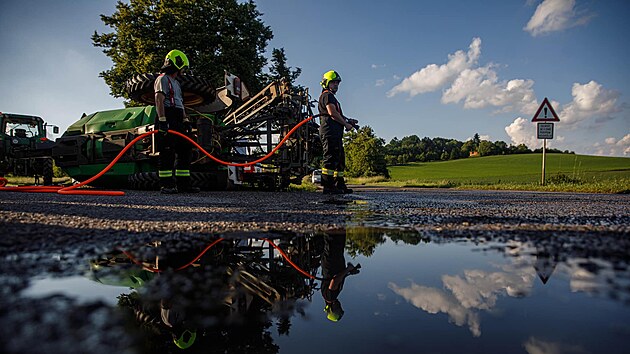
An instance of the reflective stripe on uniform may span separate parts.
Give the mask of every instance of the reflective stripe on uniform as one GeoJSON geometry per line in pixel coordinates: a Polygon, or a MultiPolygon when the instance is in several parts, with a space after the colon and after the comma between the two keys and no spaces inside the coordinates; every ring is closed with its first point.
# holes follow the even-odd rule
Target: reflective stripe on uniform
{"type": "Polygon", "coordinates": [[[175,172],[175,176],[182,177],[189,177],[190,175],[190,171],[188,170],[176,170],[175,172]]]}
{"type": "Polygon", "coordinates": [[[328,175],[333,176],[336,172],[336,171],[324,168],[322,168],[322,174],[324,175],[328,175]]]}
{"type": "Polygon", "coordinates": [[[158,173],[160,178],[168,177],[172,177],[173,175],[172,170],[160,170],[158,173]]]}

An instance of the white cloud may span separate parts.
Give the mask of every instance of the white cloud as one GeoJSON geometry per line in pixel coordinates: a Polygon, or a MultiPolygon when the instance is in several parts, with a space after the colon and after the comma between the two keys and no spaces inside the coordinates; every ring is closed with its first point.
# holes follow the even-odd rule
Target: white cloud
{"type": "Polygon", "coordinates": [[[505,129],[505,130],[514,145],[524,144],[531,149],[536,148],[539,144],[538,140],[536,137],[536,125],[521,117],[518,117],[509,125],[505,129]]]}
{"type": "Polygon", "coordinates": [[[573,98],[572,102],[564,106],[561,112],[559,113],[560,123],[563,127],[574,128],[581,122],[594,119],[598,122],[610,119],[612,114],[621,111],[621,107],[616,103],[619,97],[619,92],[612,90],[607,90],[600,84],[595,81],[591,81],[585,84],[574,83],[572,87],[572,94],[573,98]]]}
{"type": "MultiPolygon", "coordinates": [[[[496,304],[498,295],[506,295],[514,297],[524,296],[531,291],[536,274],[532,266],[532,257],[528,255],[511,258],[513,263],[500,266],[501,271],[491,272],[480,270],[465,270],[463,277],[458,275],[452,276],[443,274],[442,281],[445,289],[441,289],[423,286],[412,282],[409,287],[401,287],[390,281],[388,287],[395,293],[403,297],[406,301],[430,314],[445,313],[449,316],[449,322],[454,323],[458,326],[467,325],[472,334],[477,337],[481,335],[479,310],[490,311],[496,304]]],[[[521,249],[528,246],[521,244],[521,249]]]]}
{"type": "Polygon", "coordinates": [[[393,283],[389,283],[388,287],[397,294],[416,307],[421,309],[431,314],[446,313],[449,318],[449,322],[454,323],[458,326],[462,326],[467,324],[470,331],[476,337],[481,336],[479,315],[461,305],[453,295],[443,290],[419,285],[412,282],[411,287],[400,287],[393,283]]]}
{"type": "Polygon", "coordinates": [[[594,143],[593,146],[595,148],[594,152],[596,155],[609,156],[630,156],[630,132],[620,139],[613,137],[609,137],[605,139],[603,143],[599,142],[594,143]]]}
{"type": "Polygon", "coordinates": [[[437,90],[442,88],[449,84],[464,70],[471,67],[476,64],[480,56],[481,48],[481,38],[474,38],[470,44],[469,49],[466,53],[461,50],[448,55],[448,62],[442,65],[430,64],[406,78],[388,92],[388,98],[400,93],[408,93],[410,97],[420,94],[437,90]]]}
{"type": "Polygon", "coordinates": [[[385,84],[385,80],[383,79],[378,79],[377,81],[376,79],[375,85],[376,87],[383,86],[385,84]]]}
{"type": "Polygon", "coordinates": [[[430,64],[406,78],[388,92],[388,98],[401,93],[407,93],[411,97],[424,93],[440,90],[444,90],[441,100],[443,104],[464,102],[464,108],[471,109],[478,109],[488,107],[497,107],[502,112],[518,111],[523,113],[533,111],[538,107],[533,88],[534,81],[526,79],[500,80],[494,68],[497,65],[489,64],[482,67],[478,67],[478,61],[481,55],[481,38],[474,38],[466,53],[460,50],[448,56],[448,62],[442,65],[430,64]]]}
{"type": "Polygon", "coordinates": [[[383,68],[387,66],[384,64],[372,64],[371,67],[373,69],[383,68]]]}
{"type": "Polygon", "coordinates": [[[524,269],[512,268],[505,272],[494,272],[490,273],[479,270],[466,270],[463,278],[459,276],[452,276],[444,275],[442,279],[444,286],[451,291],[463,307],[488,310],[495,306],[497,297],[500,294],[506,293],[511,296],[518,297],[529,293],[535,276],[531,269],[524,269]]]}
{"type": "Polygon", "coordinates": [[[581,13],[575,9],[575,0],[545,0],[536,8],[535,12],[527,24],[523,29],[528,32],[533,36],[536,36],[565,29],[576,26],[586,24],[592,16],[591,14],[581,13]]]}
{"type": "Polygon", "coordinates": [[[488,66],[465,70],[459,75],[450,88],[445,91],[442,97],[442,103],[458,103],[463,100],[464,102],[464,108],[475,109],[485,108],[489,106],[502,107],[501,112],[517,111],[525,113],[535,110],[537,107],[537,102],[533,88],[534,80],[515,79],[507,81],[499,81],[498,77],[490,64],[488,66]]]}

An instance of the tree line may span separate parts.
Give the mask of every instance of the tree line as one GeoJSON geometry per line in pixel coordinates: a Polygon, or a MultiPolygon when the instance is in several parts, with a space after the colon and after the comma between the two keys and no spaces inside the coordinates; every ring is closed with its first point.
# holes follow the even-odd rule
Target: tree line
{"type": "MultiPolygon", "coordinates": [[[[499,155],[526,154],[542,151],[540,149],[532,150],[524,144],[510,145],[503,141],[494,141],[482,140],[478,134],[475,134],[473,138],[464,142],[454,139],[447,139],[439,137],[433,138],[425,137],[421,139],[416,135],[407,136],[401,139],[393,138],[389,143],[384,146],[387,165],[396,165],[405,164],[411,162],[425,162],[454,160],[463,158],[499,155]]],[[[574,153],[567,150],[563,151],[555,149],[547,149],[548,152],[555,153],[574,153]]]]}
{"type": "MultiPolygon", "coordinates": [[[[387,143],[376,135],[371,127],[365,126],[356,131],[345,133],[344,144],[346,152],[346,174],[351,177],[369,177],[380,176],[389,177],[387,166],[400,165],[415,162],[425,162],[455,160],[463,158],[518,154],[540,153],[541,149],[530,150],[525,144],[509,145],[503,141],[494,141],[482,140],[478,134],[465,142],[454,139],[448,139],[439,137],[433,138],[426,137],[421,138],[416,135],[407,136],[400,139],[396,137],[387,143]]],[[[573,154],[573,151],[553,149],[547,149],[547,152],[573,154]]]]}

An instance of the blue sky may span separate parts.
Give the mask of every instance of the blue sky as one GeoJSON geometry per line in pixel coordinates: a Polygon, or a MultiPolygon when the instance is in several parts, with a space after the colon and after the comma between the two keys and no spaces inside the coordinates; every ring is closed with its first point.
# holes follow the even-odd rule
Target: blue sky
{"type": "MultiPolygon", "coordinates": [[[[284,47],[290,66],[303,68],[298,83],[308,87],[316,100],[322,74],[329,69],[337,70],[343,79],[338,96],[346,115],[359,119],[362,125],[370,125],[385,141],[410,135],[452,138],[464,141],[478,132],[483,138],[540,147],[531,118],[544,98],[548,97],[561,119],[548,146],[588,154],[630,156],[630,65],[629,25],[630,1],[583,0],[391,1],[386,2],[348,1],[265,0],[256,2],[265,23],[273,29],[274,37],[267,49],[284,47]]],[[[86,113],[122,107],[122,100],[109,96],[109,89],[97,74],[111,67],[111,62],[99,49],[92,46],[90,37],[94,30],[109,32],[99,19],[100,14],[111,15],[115,10],[115,1],[35,1],[24,0],[0,3],[0,43],[4,53],[0,60],[0,111],[39,115],[64,129],[86,113]]]]}

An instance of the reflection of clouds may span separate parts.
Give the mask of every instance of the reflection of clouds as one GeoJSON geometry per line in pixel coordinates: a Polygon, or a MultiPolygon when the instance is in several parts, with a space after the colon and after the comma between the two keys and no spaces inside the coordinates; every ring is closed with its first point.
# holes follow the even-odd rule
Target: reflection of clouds
{"type": "Polygon", "coordinates": [[[444,313],[448,314],[450,322],[454,323],[459,326],[467,325],[475,337],[480,336],[480,324],[478,314],[462,306],[454,296],[443,290],[429,287],[421,286],[412,282],[411,286],[407,288],[400,287],[393,283],[389,283],[389,288],[415,306],[431,314],[444,313]]]}
{"type": "Polygon", "coordinates": [[[506,267],[504,272],[494,272],[490,273],[479,270],[464,270],[464,277],[444,275],[442,279],[444,286],[453,293],[463,307],[470,308],[482,309],[487,310],[495,306],[497,295],[506,292],[509,296],[516,297],[527,295],[531,289],[535,275],[531,268],[524,268],[506,267]]]}
{"type": "Polygon", "coordinates": [[[531,265],[532,261],[531,256],[521,256],[512,259],[513,263],[500,266],[501,271],[489,272],[481,270],[465,270],[463,277],[459,275],[443,275],[442,280],[445,289],[427,287],[413,283],[408,287],[401,287],[394,283],[389,283],[389,288],[415,306],[431,314],[442,313],[448,314],[449,321],[459,326],[467,324],[473,336],[481,336],[480,321],[478,310],[490,310],[495,306],[498,295],[503,294],[513,297],[525,296],[530,293],[536,274],[531,265]]]}
{"type": "Polygon", "coordinates": [[[577,345],[573,345],[556,342],[543,341],[534,337],[530,337],[523,345],[528,354],[567,354],[576,353],[574,354],[589,353],[584,349],[577,345]]]}
{"type": "Polygon", "coordinates": [[[610,287],[607,280],[616,278],[612,263],[598,259],[572,258],[561,265],[561,270],[570,276],[570,287],[572,292],[585,292],[590,294],[599,292],[610,287]]]}

